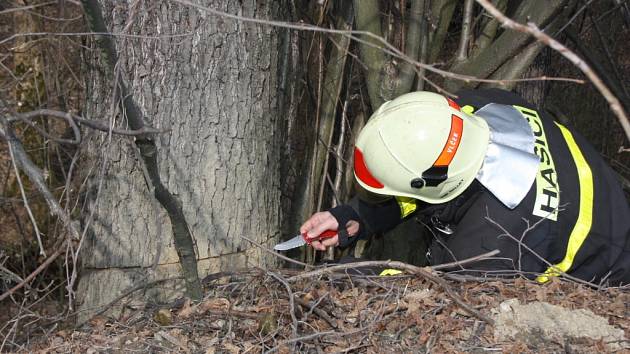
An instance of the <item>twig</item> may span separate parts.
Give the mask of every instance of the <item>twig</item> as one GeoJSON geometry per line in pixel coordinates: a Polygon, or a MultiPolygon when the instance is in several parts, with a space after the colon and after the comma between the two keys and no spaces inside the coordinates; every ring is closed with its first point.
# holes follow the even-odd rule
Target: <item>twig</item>
{"type": "Polygon", "coordinates": [[[50,191],[43,177],[40,169],[33,163],[24,150],[20,141],[16,137],[9,123],[3,114],[9,114],[4,101],[0,99],[0,133],[12,147],[14,151],[14,161],[20,168],[30,179],[43,196],[53,214],[57,215],[61,219],[63,224],[75,239],[80,239],[79,234],[70,217],[63,209],[50,191]]]}
{"type": "Polygon", "coordinates": [[[9,152],[17,182],[19,187],[23,202],[33,226],[40,251],[40,255],[46,257],[46,253],[43,247],[41,239],[41,233],[38,227],[37,223],[30,207],[18,168],[15,162],[15,158],[11,144],[8,145],[9,152]]]}
{"type": "Polygon", "coordinates": [[[61,112],[43,109],[44,110],[35,111],[23,114],[17,114],[13,117],[7,118],[8,122],[12,124],[17,121],[22,121],[30,126],[43,136],[61,144],[67,144],[76,145],[81,142],[81,137],[79,129],[76,123],[74,122],[70,113],[61,112]],[[62,119],[66,121],[73,131],[74,139],[72,140],[54,137],[31,121],[32,119],[42,115],[47,115],[62,119]],[[46,111],[55,112],[50,114],[41,113],[38,111],[46,111]]]}
{"type": "Polygon", "coordinates": [[[532,35],[538,40],[544,43],[561,54],[581,70],[592,82],[610,105],[611,109],[618,119],[625,132],[627,138],[630,139],[630,122],[619,101],[586,62],[565,46],[540,30],[534,23],[530,23],[526,26],[516,22],[507,17],[502,13],[487,0],[475,0],[479,3],[490,13],[501,22],[504,27],[532,35]]]}
{"type": "MultiPolygon", "coordinates": [[[[74,128],[75,126],[71,123],[77,122],[81,125],[84,125],[93,129],[105,132],[111,132],[114,134],[129,136],[136,136],[146,134],[159,134],[171,131],[171,129],[157,129],[146,126],[140,129],[132,130],[128,130],[113,128],[98,121],[91,120],[71,113],[47,109],[40,109],[24,113],[20,113],[8,119],[12,123],[16,121],[22,121],[38,129],[31,121],[33,119],[39,116],[61,118],[65,119],[74,128]]],[[[78,130],[74,132],[78,135],[78,130]]]]}
{"type": "Polygon", "coordinates": [[[242,318],[246,318],[256,320],[260,320],[262,314],[258,314],[244,311],[239,311],[231,309],[228,309],[224,311],[218,310],[208,310],[204,312],[204,313],[217,316],[233,316],[242,318]]]}
{"type": "Polygon", "coordinates": [[[24,280],[21,277],[5,267],[1,264],[0,265],[0,271],[3,272],[13,279],[15,281],[20,282],[24,280]]]}
{"type": "Polygon", "coordinates": [[[366,261],[360,262],[336,265],[300,274],[287,279],[288,282],[293,282],[302,279],[315,277],[323,274],[327,274],[342,270],[364,267],[382,267],[402,269],[407,271],[412,274],[421,276],[441,287],[464,311],[490,324],[494,324],[493,320],[475,310],[461,300],[458,295],[454,293],[447,282],[439,277],[431,273],[431,268],[423,268],[397,261],[366,261]]]}
{"type": "Polygon", "coordinates": [[[476,256],[459,261],[458,261],[431,266],[431,270],[440,270],[449,268],[458,267],[472,263],[492,257],[500,253],[501,252],[498,249],[476,256]]]}
{"type": "Polygon", "coordinates": [[[326,312],[322,310],[315,307],[317,305],[311,305],[306,301],[296,296],[295,301],[300,305],[306,308],[310,311],[311,311],[324,320],[329,325],[333,328],[336,329],[338,328],[337,324],[330,318],[326,312]]]}
{"type": "Polygon", "coordinates": [[[30,274],[21,282],[17,285],[12,288],[1,295],[0,296],[0,302],[7,298],[16,291],[23,287],[51,264],[60,254],[64,252],[64,248],[65,242],[55,252],[34,271],[30,274]]]}
{"type": "Polygon", "coordinates": [[[295,298],[292,291],[290,286],[286,280],[282,276],[271,271],[268,271],[268,274],[281,283],[286,289],[289,296],[289,306],[290,306],[289,310],[293,323],[293,333],[294,339],[298,334],[298,321],[295,315],[295,301],[294,303],[295,298]]]}

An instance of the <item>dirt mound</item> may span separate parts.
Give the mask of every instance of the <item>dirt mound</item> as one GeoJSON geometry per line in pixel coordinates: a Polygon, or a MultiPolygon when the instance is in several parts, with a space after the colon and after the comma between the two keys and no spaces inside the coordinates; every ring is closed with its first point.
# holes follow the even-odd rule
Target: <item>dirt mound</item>
{"type": "Polygon", "coordinates": [[[611,289],[599,291],[576,284],[557,280],[541,285],[522,279],[506,281],[448,281],[448,289],[422,278],[407,276],[377,277],[336,274],[298,280],[292,271],[248,271],[213,276],[207,283],[205,299],[197,304],[184,300],[169,305],[138,308],[122,302],[123,316],[116,320],[98,316],[81,327],[58,330],[45,339],[12,348],[17,351],[78,352],[130,352],[257,353],[332,352],[383,353],[413,352],[417,353],[472,352],[608,352],[627,347],[630,328],[629,312],[630,289],[611,289]],[[481,317],[494,318],[494,324],[481,320],[463,306],[479,312],[481,317]],[[568,324],[580,326],[566,331],[559,330],[568,324]],[[453,294],[460,298],[461,305],[454,300],[453,294]]]}
{"type": "Polygon", "coordinates": [[[557,342],[561,343],[583,339],[601,340],[605,343],[608,350],[613,351],[630,348],[625,342],[624,331],[608,324],[608,319],[596,315],[588,309],[578,309],[572,310],[544,302],[536,301],[526,304],[521,304],[517,298],[503,301],[498,308],[494,309],[496,321],[494,329],[495,340],[501,342],[518,339],[524,341],[531,346],[536,346],[543,342],[557,342]]]}

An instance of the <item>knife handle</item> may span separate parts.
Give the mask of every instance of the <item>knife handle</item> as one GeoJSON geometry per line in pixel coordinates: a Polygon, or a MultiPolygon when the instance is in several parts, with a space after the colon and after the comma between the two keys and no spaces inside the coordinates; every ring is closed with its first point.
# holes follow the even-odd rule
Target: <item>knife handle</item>
{"type": "Polygon", "coordinates": [[[306,242],[310,245],[312,241],[316,240],[318,241],[334,237],[338,234],[338,230],[327,230],[322,233],[316,238],[312,238],[312,239],[307,238],[307,234],[305,233],[302,235],[306,242]]]}

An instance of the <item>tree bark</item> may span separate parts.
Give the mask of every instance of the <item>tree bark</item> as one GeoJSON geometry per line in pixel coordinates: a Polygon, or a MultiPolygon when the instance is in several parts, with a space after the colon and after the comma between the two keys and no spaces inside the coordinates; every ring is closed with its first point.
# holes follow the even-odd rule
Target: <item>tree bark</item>
{"type": "MultiPolygon", "coordinates": [[[[420,55],[420,50],[423,45],[427,45],[424,39],[426,39],[426,27],[424,23],[425,9],[425,0],[412,0],[407,23],[407,32],[405,42],[405,54],[415,60],[421,60],[420,55]]],[[[417,74],[415,65],[405,62],[401,62],[399,72],[399,82],[394,92],[394,97],[410,92],[417,74]]]]}
{"type": "MultiPolygon", "coordinates": [[[[273,259],[239,238],[243,234],[269,247],[278,239],[281,222],[280,194],[281,149],[285,140],[287,117],[277,111],[279,29],[231,20],[173,3],[142,4],[136,12],[114,1],[103,1],[106,22],[111,32],[121,33],[130,18],[135,21],[130,32],[143,38],[116,37],[120,61],[132,94],[149,125],[172,130],[155,138],[158,172],[164,185],[178,200],[195,243],[200,276],[225,269],[255,265],[273,265],[273,259]]],[[[82,276],[78,290],[84,317],[112,299],[122,290],[137,282],[180,275],[179,259],[174,247],[172,228],[166,213],[153,196],[141,165],[136,160],[133,142],[125,140],[116,141],[105,150],[107,136],[99,135],[90,140],[91,159],[103,162],[107,153],[111,161],[103,176],[93,175],[90,182],[93,187],[88,199],[89,212],[94,214],[84,252],[82,276]]],[[[280,18],[280,4],[270,2],[213,0],[203,4],[229,13],[258,18],[280,18]]],[[[92,75],[93,80],[88,83],[88,115],[101,118],[110,111],[112,84],[104,76],[92,75]]],[[[147,289],[143,297],[159,301],[182,295],[179,283],[162,283],[160,288],[147,289]]],[[[95,61],[94,68],[107,68],[95,61]]]]}
{"type": "MultiPolygon", "coordinates": [[[[193,244],[192,236],[180,203],[163,184],[160,176],[157,155],[157,148],[153,137],[144,134],[135,138],[135,144],[142,158],[146,181],[157,200],[167,213],[172,229],[175,248],[181,264],[183,276],[186,284],[187,296],[195,300],[200,300],[202,296],[202,291],[197,269],[196,257],[193,244]]],[[[97,36],[98,47],[103,52],[109,71],[114,73],[113,84],[115,88],[114,99],[118,102],[120,111],[124,112],[123,117],[135,131],[145,128],[143,114],[139,108],[133,96],[129,91],[125,82],[117,72],[118,55],[114,46],[113,40],[108,36],[97,36]]],[[[92,31],[98,33],[103,33],[107,31],[104,22],[100,6],[97,0],[83,0],[82,3],[92,31]]]]}

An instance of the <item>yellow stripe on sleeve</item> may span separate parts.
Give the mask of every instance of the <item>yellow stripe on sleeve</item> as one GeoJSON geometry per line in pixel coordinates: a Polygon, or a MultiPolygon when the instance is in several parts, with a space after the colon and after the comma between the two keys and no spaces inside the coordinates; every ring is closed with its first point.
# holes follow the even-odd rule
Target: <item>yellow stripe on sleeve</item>
{"type": "Polygon", "coordinates": [[[543,283],[548,281],[550,276],[557,276],[561,272],[567,272],[571,267],[574,261],[576,255],[589,233],[592,226],[593,200],[594,191],[593,186],[593,178],[591,169],[569,130],[560,124],[556,123],[560,129],[576,165],[578,174],[580,195],[579,200],[579,214],[575,225],[570,235],[565,256],[561,262],[548,268],[543,275],[537,277],[537,281],[543,283]]]}

